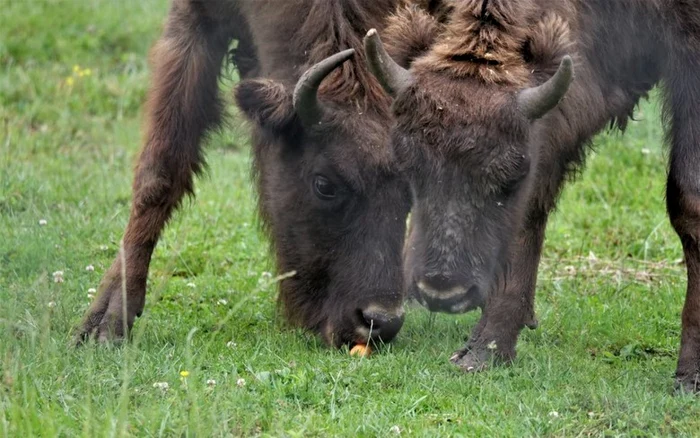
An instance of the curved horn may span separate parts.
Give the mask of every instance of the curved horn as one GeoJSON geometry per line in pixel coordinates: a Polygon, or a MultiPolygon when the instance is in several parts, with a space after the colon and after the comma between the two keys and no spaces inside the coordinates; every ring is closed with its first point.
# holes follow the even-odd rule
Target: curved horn
{"type": "Polygon", "coordinates": [[[522,90],[517,97],[518,106],[525,114],[531,120],[537,119],[543,116],[557,105],[567,92],[573,79],[573,62],[571,57],[567,55],[563,58],[557,71],[548,81],[538,86],[522,90]]]}
{"type": "Polygon", "coordinates": [[[309,68],[299,79],[295,87],[293,95],[293,105],[299,117],[304,125],[308,126],[313,125],[319,122],[323,116],[324,112],[324,108],[318,100],[317,95],[318,89],[323,80],[335,69],[355,55],[355,49],[347,49],[323,60],[309,68]]]}
{"type": "Polygon", "coordinates": [[[386,51],[376,30],[377,29],[371,29],[364,38],[364,47],[369,69],[379,82],[388,94],[394,97],[412,82],[412,77],[410,72],[399,65],[390,57],[386,51]]]}

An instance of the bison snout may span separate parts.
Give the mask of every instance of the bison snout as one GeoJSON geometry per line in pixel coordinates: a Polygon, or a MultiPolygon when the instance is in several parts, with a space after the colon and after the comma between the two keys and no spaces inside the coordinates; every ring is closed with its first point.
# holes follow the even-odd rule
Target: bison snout
{"type": "Polygon", "coordinates": [[[402,306],[397,309],[388,310],[377,306],[370,306],[360,311],[363,326],[359,330],[364,337],[379,340],[383,342],[389,342],[399,333],[404,321],[404,310],[402,306]]]}
{"type": "Polygon", "coordinates": [[[433,312],[456,313],[465,313],[478,307],[482,307],[485,303],[485,297],[480,287],[459,281],[454,277],[447,275],[439,274],[441,275],[427,275],[415,282],[413,286],[413,290],[411,294],[425,307],[433,312]]]}

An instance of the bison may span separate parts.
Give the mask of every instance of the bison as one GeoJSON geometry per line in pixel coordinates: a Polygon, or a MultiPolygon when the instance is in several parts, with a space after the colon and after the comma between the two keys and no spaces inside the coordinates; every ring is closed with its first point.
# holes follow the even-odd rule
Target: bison
{"type": "MultiPolygon", "coordinates": [[[[401,254],[410,199],[407,183],[400,177],[389,149],[390,100],[365,66],[361,39],[369,28],[382,27],[385,19],[403,0],[283,0],[262,2],[255,0],[173,0],[163,34],[152,50],[153,79],[146,112],[146,139],[135,173],[131,212],[120,252],[101,284],[98,296],[87,313],[78,334],[78,343],[92,336],[104,341],[123,338],[144,309],[149,260],[163,228],[185,195],[193,193],[193,178],[205,166],[200,147],[207,134],[221,125],[223,104],[219,95],[218,78],[228,53],[244,79],[235,87],[235,102],[252,124],[253,168],[259,194],[259,210],[275,252],[278,272],[286,274],[280,285],[279,300],[289,321],[320,334],[327,343],[335,346],[377,338],[388,342],[398,333],[403,321],[403,286],[401,254]],[[238,40],[236,49],[229,51],[232,40],[238,40]]],[[[425,7],[434,9],[439,2],[432,0],[425,7]]]]}
{"type": "MultiPolygon", "coordinates": [[[[663,86],[670,155],[666,200],[671,223],[681,240],[688,272],[687,295],[683,311],[680,354],[676,374],[677,386],[697,392],[700,377],[700,124],[700,5],[687,1],[633,0],[561,0],[466,0],[454,3],[447,25],[432,28],[430,49],[415,60],[408,70],[396,64],[383,48],[376,30],[366,36],[367,61],[387,91],[394,96],[393,111],[396,122],[390,142],[398,164],[409,180],[414,203],[405,260],[410,293],[431,310],[457,313],[480,306],[484,310],[466,345],[450,359],[465,371],[482,370],[490,361],[509,362],[515,357],[517,337],[525,326],[537,326],[533,310],[537,271],[548,217],[568,176],[582,165],[591,137],[610,124],[624,129],[638,101],[657,83],[663,86]]],[[[415,26],[409,19],[402,24],[405,30],[415,26]]]]}

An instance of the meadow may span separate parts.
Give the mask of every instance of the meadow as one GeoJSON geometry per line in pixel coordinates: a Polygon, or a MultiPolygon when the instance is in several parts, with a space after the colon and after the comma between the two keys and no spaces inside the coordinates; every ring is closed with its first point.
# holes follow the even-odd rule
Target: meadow
{"type": "MultiPolygon", "coordinates": [[[[535,306],[541,327],[522,333],[515,364],[476,375],[464,375],[447,361],[478,319],[478,312],[458,316],[432,314],[419,307],[410,307],[405,325],[395,342],[369,358],[351,358],[346,350],[334,351],[303,331],[286,328],[276,312],[276,285],[266,237],[259,228],[251,183],[248,129],[232,109],[229,125],[207,147],[209,170],[197,183],[197,197],[186,204],[167,229],[153,256],[145,314],[136,323],[133,342],[117,347],[91,345],[73,349],[70,337],[116,252],[128,217],[133,166],[141,143],[142,106],[149,81],[147,51],[159,34],[168,6],[168,0],[2,0],[0,16],[0,435],[9,437],[52,436],[692,436],[700,433],[700,401],[693,395],[672,395],[686,280],[681,248],[664,212],[666,158],[656,93],[640,106],[625,135],[615,131],[597,136],[585,170],[565,191],[548,229],[535,306]]],[[[229,67],[221,84],[229,101],[237,72],[229,67]]]]}

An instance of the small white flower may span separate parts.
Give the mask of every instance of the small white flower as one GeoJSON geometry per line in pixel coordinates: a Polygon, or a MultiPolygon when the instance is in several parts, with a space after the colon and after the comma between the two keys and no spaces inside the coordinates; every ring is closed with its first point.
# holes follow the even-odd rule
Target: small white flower
{"type": "Polygon", "coordinates": [[[218,305],[227,305],[227,300],[225,299],[219,299],[217,302],[218,305]]]}
{"type": "Polygon", "coordinates": [[[40,226],[44,226],[47,225],[47,220],[45,219],[40,219],[38,222],[38,223],[40,226]]]}
{"type": "Polygon", "coordinates": [[[247,384],[246,383],[245,379],[241,378],[240,378],[238,379],[237,379],[236,383],[238,387],[243,387],[247,384]]]}
{"type": "Polygon", "coordinates": [[[390,428],[390,432],[396,434],[396,435],[400,435],[401,434],[401,430],[399,426],[397,425],[395,425],[390,428]]]}
{"type": "Polygon", "coordinates": [[[206,382],[207,386],[212,387],[216,385],[216,380],[212,379],[208,379],[206,382]]]}
{"type": "Polygon", "coordinates": [[[96,288],[90,288],[87,290],[88,294],[95,294],[97,292],[96,288]]]}
{"type": "Polygon", "coordinates": [[[548,415],[553,418],[557,418],[559,417],[559,413],[556,411],[550,411],[548,415]]]}
{"type": "Polygon", "coordinates": [[[196,288],[196,284],[192,282],[188,282],[186,286],[192,288],[196,288]]]}
{"type": "Polygon", "coordinates": [[[169,388],[169,384],[166,382],[157,382],[153,384],[153,386],[154,388],[162,390],[164,392],[168,390],[169,388]]]}
{"type": "Polygon", "coordinates": [[[107,251],[109,249],[107,245],[100,245],[99,248],[102,251],[107,251]]]}
{"type": "Polygon", "coordinates": [[[226,347],[230,348],[232,349],[237,347],[237,344],[235,342],[231,341],[230,341],[226,343],[226,347]]]}
{"type": "Polygon", "coordinates": [[[55,301],[51,301],[47,303],[47,306],[50,308],[54,308],[56,306],[56,302],[55,301]]]}
{"type": "Polygon", "coordinates": [[[492,340],[487,346],[488,349],[491,350],[496,350],[497,348],[497,344],[495,340],[492,340]]]}
{"type": "Polygon", "coordinates": [[[52,273],[53,277],[53,281],[56,283],[60,283],[64,282],[64,278],[63,275],[64,275],[63,271],[56,271],[52,273]]]}
{"type": "Polygon", "coordinates": [[[642,148],[641,151],[642,154],[645,155],[649,155],[651,152],[651,150],[646,148],[642,148]]]}
{"type": "Polygon", "coordinates": [[[265,271],[266,272],[262,272],[258,280],[258,283],[261,284],[268,282],[272,277],[272,273],[265,271]]]}
{"type": "Polygon", "coordinates": [[[91,272],[95,270],[94,266],[92,264],[85,266],[85,270],[91,272]]]}

